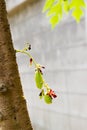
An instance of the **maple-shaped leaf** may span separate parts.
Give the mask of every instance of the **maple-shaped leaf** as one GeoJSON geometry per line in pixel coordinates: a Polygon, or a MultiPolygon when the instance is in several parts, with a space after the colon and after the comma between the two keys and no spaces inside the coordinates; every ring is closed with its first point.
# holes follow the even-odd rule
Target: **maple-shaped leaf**
{"type": "Polygon", "coordinates": [[[46,0],[45,6],[44,7],[43,12],[47,11],[47,15],[45,16],[50,16],[50,22],[52,26],[53,29],[59,22],[62,18],[64,13],[69,13],[67,12],[72,11],[72,15],[75,19],[78,23],[79,22],[81,18],[84,14],[83,10],[86,6],[86,4],[85,0],[46,0]]]}
{"type": "Polygon", "coordinates": [[[79,22],[81,18],[84,14],[82,10],[80,8],[76,8],[72,13],[72,15],[75,19],[78,23],[79,22]]]}
{"type": "Polygon", "coordinates": [[[74,9],[72,11],[72,15],[75,19],[78,23],[79,22],[81,18],[84,14],[82,8],[85,8],[86,6],[85,2],[83,1],[85,0],[72,0],[70,5],[70,9],[74,9]]]}
{"type": "Polygon", "coordinates": [[[54,15],[58,15],[56,14],[62,15],[62,8],[61,3],[58,2],[58,3],[51,7],[52,8],[48,11],[47,16],[54,15]]]}
{"type": "Polygon", "coordinates": [[[52,26],[52,28],[54,28],[62,18],[63,10],[62,11],[62,6],[60,2],[56,2],[58,3],[53,6],[52,7],[49,11],[48,10],[47,16],[52,16],[50,18],[50,22],[52,26]]]}
{"type": "Polygon", "coordinates": [[[72,0],[70,4],[70,8],[72,9],[73,8],[81,8],[81,7],[85,8],[86,6],[86,5],[84,1],[85,0],[72,0]]]}

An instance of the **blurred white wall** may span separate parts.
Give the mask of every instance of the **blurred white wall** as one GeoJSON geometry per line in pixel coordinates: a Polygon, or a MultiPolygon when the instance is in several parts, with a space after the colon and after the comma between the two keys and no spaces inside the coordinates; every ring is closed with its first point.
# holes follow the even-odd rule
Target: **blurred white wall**
{"type": "Polygon", "coordinates": [[[36,87],[34,81],[34,71],[33,67],[29,67],[29,58],[21,54],[17,54],[17,61],[19,66],[19,70],[24,92],[27,102],[29,112],[34,129],[35,130],[87,130],[87,46],[86,21],[85,17],[82,18],[80,23],[78,25],[72,18],[67,16],[54,30],[52,30],[47,18],[46,18],[45,14],[42,14],[42,10],[45,0],[28,0],[21,2],[16,0],[16,6],[12,8],[11,4],[15,4],[15,0],[7,0],[8,17],[10,22],[12,35],[15,49],[22,49],[25,42],[30,42],[32,48],[31,52],[37,61],[46,67],[44,74],[46,80],[53,89],[54,89],[58,96],[54,101],[52,105],[47,105],[41,100],[40,100],[38,96],[39,92],[36,87]]]}

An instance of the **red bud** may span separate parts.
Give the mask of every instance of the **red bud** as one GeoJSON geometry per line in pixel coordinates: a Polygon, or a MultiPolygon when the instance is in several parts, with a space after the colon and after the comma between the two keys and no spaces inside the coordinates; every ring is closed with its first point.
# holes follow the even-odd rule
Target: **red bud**
{"type": "Polygon", "coordinates": [[[31,59],[30,57],[30,65],[32,65],[33,61],[32,57],[31,59]]]}
{"type": "Polygon", "coordinates": [[[50,91],[48,93],[51,97],[56,98],[57,96],[53,90],[51,88],[50,91]]]}

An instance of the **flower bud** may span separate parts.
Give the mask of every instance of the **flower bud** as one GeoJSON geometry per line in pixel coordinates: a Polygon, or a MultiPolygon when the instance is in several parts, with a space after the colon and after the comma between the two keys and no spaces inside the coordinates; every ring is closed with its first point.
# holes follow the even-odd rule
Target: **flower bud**
{"type": "Polygon", "coordinates": [[[32,57],[31,59],[30,57],[30,65],[32,65],[33,61],[32,57]]]}

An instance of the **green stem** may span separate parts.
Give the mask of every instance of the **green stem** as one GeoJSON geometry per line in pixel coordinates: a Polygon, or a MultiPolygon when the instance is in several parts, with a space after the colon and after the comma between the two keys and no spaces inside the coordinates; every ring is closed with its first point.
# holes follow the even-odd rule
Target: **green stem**
{"type": "MultiPolygon", "coordinates": [[[[22,49],[24,50],[16,50],[16,52],[18,52],[28,55],[29,58],[32,58],[32,60],[36,68],[38,69],[38,65],[34,59],[29,52],[26,51],[26,48],[22,49]]],[[[50,88],[47,83],[46,83],[44,79],[43,80],[44,87],[47,89],[48,92],[50,89],[50,88]]]]}
{"type": "Polygon", "coordinates": [[[44,87],[47,89],[48,92],[50,89],[49,85],[44,81],[46,80],[43,80],[44,87]]]}
{"type": "Polygon", "coordinates": [[[20,52],[25,54],[28,55],[29,58],[32,58],[32,60],[36,68],[38,68],[38,67],[36,62],[29,52],[27,52],[24,50],[16,50],[16,52],[20,52]]]}

